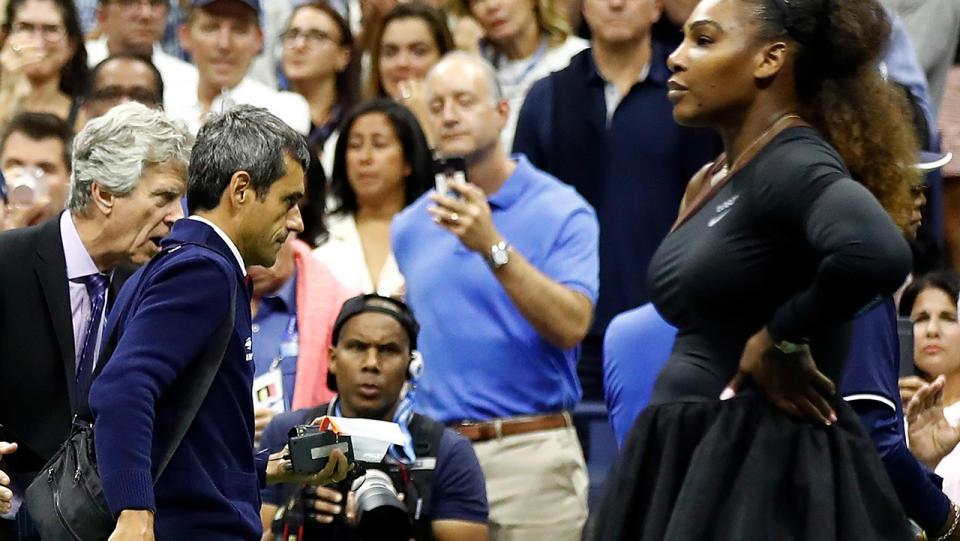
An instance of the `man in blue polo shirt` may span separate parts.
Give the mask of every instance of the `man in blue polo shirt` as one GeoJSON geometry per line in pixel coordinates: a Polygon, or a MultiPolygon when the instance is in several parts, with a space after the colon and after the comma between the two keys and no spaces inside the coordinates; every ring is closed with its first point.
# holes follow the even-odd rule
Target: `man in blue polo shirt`
{"type": "Polygon", "coordinates": [[[531,166],[524,156],[507,157],[498,137],[508,118],[509,106],[500,93],[493,70],[484,60],[464,53],[451,53],[433,68],[425,81],[431,127],[440,153],[465,157],[468,183],[450,181],[451,194],[428,193],[395,217],[391,233],[392,247],[407,283],[407,299],[422,324],[420,346],[427,367],[418,392],[418,411],[454,426],[471,441],[486,476],[491,539],[549,539],[553,541],[578,539],[586,516],[587,476],[581,450],[568,412],[580,399],[581,391],[575,370],[579,346],[589,327],[598,286],[598,226],[593,209],[571,188],[531,166]]]}
{"type": "Polygon", "coordinates": [[[665,62],[670,50],[651,40],[651,25],[661,17],[661,0],[584,0],[583,13],[592,33],[591,47],[572,58],[570,66],[534,84],[521,110],[513,151],[527,155],[531,163],[572,186],[596,209],[601,231],[600,256],[600,289],[594,323],[584,343],[579,369],[585,400],[601,399],[601,346],[605,329],[614,315],[647,302],[646,275],[650,258],[676,218],[679,203],[689,178],[705,163],[720,153],[719,140],[709,131],[680,127],[673,119],[665,81],[671,76],[665,62]]]}

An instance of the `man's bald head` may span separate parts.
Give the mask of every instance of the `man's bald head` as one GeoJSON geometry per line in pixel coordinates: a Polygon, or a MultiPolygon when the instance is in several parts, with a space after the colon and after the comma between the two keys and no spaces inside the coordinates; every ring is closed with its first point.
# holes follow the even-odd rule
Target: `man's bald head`
{"type": "Polygon", "coordinates": [[[436,73],[446,77],[449,72],[451,77],[467,73],[475,77],[479,75],[484,81],[488,95],[496,105],[504,96],[495,70],[489,62],[480,56],[462,51],[453,51],[443,56],[439,62],[429,71],[426,79],[428,87],[431,76],[436,73]]]}
{"type": "Polygon", "coordinates": [[[446,55],[429,72],[426,79],[426,93],[431,129],[436,138],[437,149],[443,154],[450,156],[463,156],[469,164],[481,161],[499,148],[500,132],[504,127],[509,113],[509,106],[503,96],[494,69],[482,58],[462,52],[454,52],[446,55]]]}

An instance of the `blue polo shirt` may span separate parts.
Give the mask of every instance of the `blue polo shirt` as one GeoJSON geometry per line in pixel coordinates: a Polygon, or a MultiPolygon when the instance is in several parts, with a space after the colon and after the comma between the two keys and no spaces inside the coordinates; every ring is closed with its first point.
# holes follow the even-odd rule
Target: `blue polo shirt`
{"type": "Polygon", "coordinates": [[[657,375],[670,356],[676,336],[677,330],[662,318],[651,302],[618,315],[610,323],[605,334],[603,345],[603,389],[609,417],[619,447],[623,444],[638,415],[649,403],[657,375]]]}
{"type": "Polygon", "coordinates": [[[606,99],[610,88],[597,69],[591,48],[574,56],[568,67],[534,83],[519,114],[513,151],[525,154],[534,166],[573,186],[596,210],[600,226],[600,290],[592,334],[600,336],[614,315],[648,302],[646,275],[651,257],[676,219],[680,201],[690,178],[703,165],[717,156],[722,150],[719,138],[708,130],[680,127],[672,117],[672,105],[667,98],[666,82],[670,75],[666,62],[668,50],[654,42],[650,63],[645,77],[634,84],[618,103],[606,99]],[[607,103],[616,104],[614,111],[607,111],[607,103]]]}
{"type": "Polygon", "coordinates": [[[290,278],[276,293],[262,296],[257,312],[252,321],[252,334],[255,370],[255,378],[265,374],[275,365],[281,370],[285,408],[288,412],[291,408],[299,349],[298,330],[296,323],[296,271],[290,278]]]}
{"type": "MultiPolygon", "coordinates": [[[[406,280],[406,298],[422,327],[417,341],[426,366],[417,393],[417,412],[446,423],[464,419],[483,419],[560,411],[574,407],[582,395],[575,369],[579,348],[563,350],[543,339],[517,309],[481,255],[466,248],[456,236],[434,223],[426,208],[432,204],[425,194],[394,218],[390,241],[400,269],[406,280]]],[[[496,228],[531,264],[553,280],[596,301],[598,286],[598,226],[594,211],[572,188],[532,166],[524,156],[513,156],[518,166],[498,191],[488,198],[496,228]]]]}

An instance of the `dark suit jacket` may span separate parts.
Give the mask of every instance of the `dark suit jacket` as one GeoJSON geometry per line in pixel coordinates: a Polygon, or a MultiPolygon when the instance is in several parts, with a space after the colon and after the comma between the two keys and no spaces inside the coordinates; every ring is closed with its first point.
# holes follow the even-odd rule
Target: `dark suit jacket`
{"type": "MultiPolygon", "coordinates": [[[[61,239],[59,216],[39,225],[0,233],[0,423],[5,429],[0,438],[8,438],[20,444],[18,451],[3,459],[3,470],[17,474],[37,472],[69,434],[73,412],[75,373],[75,359],[73,329],[65,258],[61,239]]],[[[115,298],[123,282],[130,274],[130,269],[114,272],[109,298],[115,298]]],[[[30,480],[21,478],[21,484],[30,480]]]]}

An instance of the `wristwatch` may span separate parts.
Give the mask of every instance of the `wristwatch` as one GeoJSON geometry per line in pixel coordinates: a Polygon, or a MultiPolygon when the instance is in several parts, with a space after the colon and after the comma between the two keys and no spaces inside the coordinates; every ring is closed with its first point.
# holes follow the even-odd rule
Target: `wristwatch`
{"type": "Polygon", "coordinates": [[[512,252],[512,247],[507,241],[500,241],[500,242],[492,246],[486,260],[491,269],[495,271],[499,269],[508,263],[511,250],[512,252]]]}
{"type": "Polygon", "coordinates": [[[784,340],[782,340],[774,343],[775,347],[781,352],[785,354],[791,354],[795,353],[801,349],[805,345],[800,343],[795,343],[784,340]]]}

